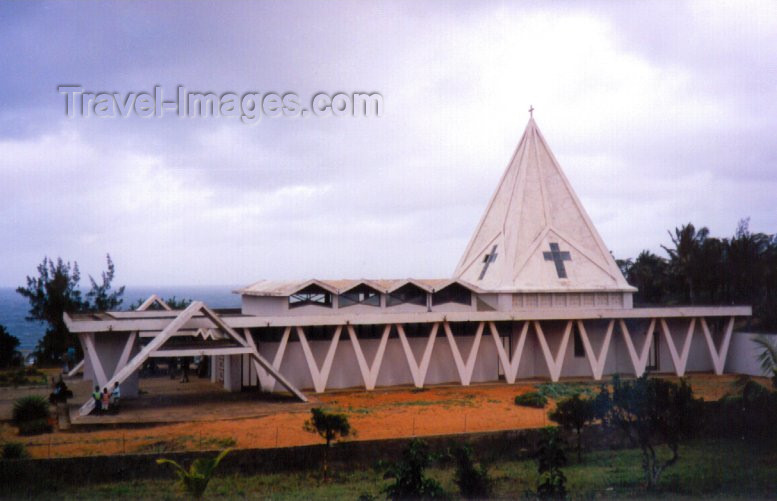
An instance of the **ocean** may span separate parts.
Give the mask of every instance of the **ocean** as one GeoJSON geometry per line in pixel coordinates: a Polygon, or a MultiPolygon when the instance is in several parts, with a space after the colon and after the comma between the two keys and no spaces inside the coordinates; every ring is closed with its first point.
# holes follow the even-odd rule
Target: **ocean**
{"type": "MultiPolygon", "coordinates": [[[[214,308],[240,308],[240,296],[231,292],[240,287],[234,286],[167,286],[151,287],[127,286],[123,298],[122,308],[125,309],[130,305],[138,300],[144,300],[154,293],[163,298],[174,296],[178,299],[188,299],[204,301],[207,306],[214,308]]],[[[20,340],[19,350],[32,350],[45,332],[46,326],[39,322],[30,322],[25,319],[28,313],[29,305],[26,298],[17,293],[13,287],[0,287],[0,325],[4,326],[9,333],[20,340]]]]}

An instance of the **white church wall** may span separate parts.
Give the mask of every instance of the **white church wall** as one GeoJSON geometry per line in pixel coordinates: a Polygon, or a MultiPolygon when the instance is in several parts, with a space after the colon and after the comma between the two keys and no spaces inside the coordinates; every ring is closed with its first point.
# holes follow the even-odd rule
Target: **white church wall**
{"type": "MultiPolygon", "coordinates": [[[[540,348],[535,335],[530,326],[525,342],[524,349],[519,366],[517,376],[518,379],[526,379],[535,377],[537,372],[536,365],[538,362],[544,366],[544,360],[537,361],[536,356],[537,352],[540,348]]],[[[522,326],[516,322],[513,329],[512,348],[514,350],[517,344],[522,326]]]]}
{"type": "Polygon", "coordinates": [[[288,298],[284,297],[264,297],[241,295],[242,307],[242,313],[249,315],[282,315],[287,313],[287,309],[288,298]]]}
{"type": "MultiPolygon", "coordinates": [[[[744,374],[754,376],[761,376],[765,375],[761,369],[760,364],[757,359],[760,350],[752,339],[759,334],[741,332],[734,332],[732,337],[725,369],[726,373],[744,374]]],[[[777,334],[765,334],[773,343],[777,343],[777,334]]]]}
{"type": "MultiPolygon", "coordinates": [[[[351,340],[344,331],[337,346],[327,382],[327,389],[362,387],[364,383],[351,340]]],[[[412,385],[413,381],[403,346],[393,331],[385,347],[384,356],[378,375],[376,386],[412,385]]],[[[440,326],[433,348],[424,384],[460,383],[460,378],[447,337],[440,326]]],[[[300,388],[312,389],[313,383],[301,345],[296,339],[288,343],[279,370],[291,383],[300,388]]],[[[484,329],[473,371],[471,382],[498,381],[497,351],[490,333],[484,329]]],[[[331,340],[309,341],[310,348],[319,370],[323,368],[323,364],[331,345],[331,340]]],[[[359,343],[368,366],[372,367],[381,339],[360,339],[359,343]]],[[[429,338],[425,337],[408,337],[408,343],[418,365],[420,363],[429,338]]],[[[455,336],[462,359],[466,363],[474,342],[474,336],[455,336]]],[[[263,342],[259,344],[260,354],[268,360],[273,361],[280,342],[263,342]]]]}
{"type": "MultiPolygon", "coordinates": [[[[684,373],[695,372],[708,372],[714,369],[699,321],[697,320],[691,340],[691,344],[684,373]]],[[[674,363],[669,346],[659,321],[656,321],[656,332],[658,332],[658,344],[659,348],[658,367],[654,372],[666,374],[676,374],[677,370],[674,363]]],[[[683,348],[690,324],[691,319],[665,319],[678,356],[682,357],[683,348]]]]}
{"type": "MultiPolygon", "coordinates": [[[[94,345],[106,378],[110,379],[116,370],[116,366],[124,349],[130,333],[124,333],[116,332],[109,335],[95,336],[94,345]]],[[[120,385],[121,391],[124,398],[137,396],[139,392],[139,373],[136,371],[120,385]]],[[[93,387],[98,384],[90,357],[86,354],[87,348],[80,335],[79,337],[85,354],[85,359],[83,371],[83,379],[92,381],[91,386],[93,387]]],[[[137,341],[130,355],[130,360],[139,350],[137,341]]]]}

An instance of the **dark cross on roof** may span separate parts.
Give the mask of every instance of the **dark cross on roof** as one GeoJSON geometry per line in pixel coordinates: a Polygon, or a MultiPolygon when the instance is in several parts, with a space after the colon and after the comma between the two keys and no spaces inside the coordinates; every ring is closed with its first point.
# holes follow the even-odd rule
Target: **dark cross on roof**
{"type": "Polygon", "coordinates": [[[564,261],[571,261],[570,253],[566,251],[561,252],[558,243],[550,243],[550,252],[543,252],[544,259],[547,261],[553,261],[555,265],[557,274],[559,278],[567,278],[567,274],[564,265],[564,261]]]}
{"type": "Polygon", "coordinates": [[[485,255],[483,261],[484,265],[478,280],[482,280],[484,277],[490,264],[496,260],[497,255],[496,250],[498,245],[494,245],[490,253],[485,255]]]}
{"type": "Polygon", "coordinates": [[[530,114],[530,118],[534,117],[533,116],[533,113],[534,109],[532,105],[531,104],[529,109],[530,110],[528,110],[530,114]]]}

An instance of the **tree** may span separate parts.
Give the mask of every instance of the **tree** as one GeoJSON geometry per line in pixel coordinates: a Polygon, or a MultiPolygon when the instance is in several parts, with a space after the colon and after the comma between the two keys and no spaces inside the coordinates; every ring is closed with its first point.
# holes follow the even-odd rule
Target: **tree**
{"type": "Polygon", "coordinates": [[[561,468],[566,465],[567,460],[564,451],[564,441],[559,432],[559,428],[547,427],[541,430],[542,435],[539,447],[536,456],[541,481],[538,485],[537,490],[538,497],[542,499],[565,499],[567,494],[566,487],[566,478],[561,468]]]}
{"type": "Polygon", "coordinates": [[[345,414],[330,413],[321,408],[311,408],[311,418],[304,423],[304,430],[312,433],[316,433],[325,440],[325,444],[324,459],[322,467],[324,481],[326,482],[328,478],[328,456],[331,443],[342,437],[347,437],[352,433],[352,429],[345,414]]]}
{"type": "Polygon", "coordinates": [[[90,277],[92,287],[84,298],[79,286],[81,277],[77,262],[65,262],[59,257],[56,262],[45,257],[37,269],[38,277],[26,276],[27,286],[16,288],[16,292],[28,299],[30,307],[27,319],[48,324],[44,337],[37,344],[35,354],[39,363],[48,364],[56,364],[69,347],[75,348],[78,359],[84,355],[76,336],[68,331],[63,318],[64,313],[73,313],[101,310],[103,306],[116,307],[121,303],[120,297],[124,291],[124,286],[112,292],[111,287],[115,269],[109,255],[107,255],[108,270],[102,274],[102,283],[98,284],[90,277]]]}
{"type": "Polygon", "coordinates": [[[452,454],[456,464],[455,476],[454,480],[458,487],[463,498],[468,499],[486,499],[490,497],[491,491],[491,480],[488,474],[487,468],[481,464],[478,468],[474,463],[471,450],[468,446],[464,445],[453,449],[452,454]]]}
{"type": "MultiPolygon", "coordinates": [[[[189,306],[192,302],[192,299],[186,298],[179,299],[174,296],[167,298],[161,300],[173,310],[182,310],[189,306]]],[[[128,307],[129,311],[135,310],[143,304],[144,300],[139,298],[128,307]]],[[[156,302],[149,307],[149,310],[157,311],[164,309],[156,302]]]]}
{"type": "Polygon", "coordinates": [[[58,362],[60,356],[70,347],[75,347],[78,354],[82,354],[81,348],[75,335],[69,332],[62,317],[65,312],[75,312],[84,310],[87,304],[82,298],[79,287],[80,275],[77,263],[64,262],[60,257],[56,262],[45,257],[42,263],[37,267],[38,277],[27,277],[27,286],[16,288],[17,292],[28,299],[30,306],[27,320],[45,322],[48,326],[43,338],[38,343],[35,350],[38,363],[51,364],[58,362]]]}
{"type": "Polygon", "coordinates": [[[654,305],[663,303],[668,301],[670,292],[668,288],[669,282],[668,270],[669,266],[666,260],[647,250],[643,250],[632,264],[627,267],[624,274],[628,282],[638,288],[634,298],[635,304],[649,304],[654,305]]]}
{"type": "Polygon", "coordinates": [[[91,311],[109,311],[118,309],[122,302],[122,297],[126,287],[122,286],[111,292],[111,284],[115,275],[115,266],[109,254],[106,254],[107,270],[101,274],[101,283],[99,284],[90,276],[91,289],[86,295],[88,307],[91,311]]]}
{"type": "Polygon", "coordinates": [[[677,462],[680,442],[691,435],[697,425],[695,418],[700,415],[698,408],[698,402],[694,400],[691,387],[682,379],[679,385],[662,379],[649,378],[645,375],[632,381],[623,382],[617,374],[613,379],[613,392],[609,400],[609,408],[605,418],[606,423],[621,430],[632,445],[641,449],[643,459],[642,464],[648,489],[652,489],[656,486],[661,474],[664,470],[677,462]],[[656,448],[664,443],[671,451],[671,457],[663,462],[657,457],[656,448]]]}
{"type": "Polygon", "coordinates": [[[179,478],[179,485],[184,491],[193,497],[198,499],[202,497],[215,470],[223,458],[229,453],[231,449],[225,449],[215,457],[210,459],[197,458],[187,470],[175,461],[162,458],[156,460],[157,464],[169,464],[173,466],[179,478]]]}
{"type": "Polygon", "coordinates": [[[390,464],[384,476],[385,479],[393,478],[394,482],[383,489],[389,499],[395,500],[416,499],[442,499],[446,497],[445,493],[441,485],[435,480],[424,475],[424,470],[431,465],[434,458],[430,452],[428,444],[424,441],[419,439],[413,439],[402,453],[402,459],[395,463],[390,464]]]}
{"type": "Polygon", "coordinates": [[[708,271],[700,266],[701,247],[709,235],[709,231],[705,226],[697,231],[693,224],[689,223],[674,230],[674,235],[669,232],[674,248],[663,247],[670,257],[670,266],[673,274],[682,290],[682,300],[687,303],[693,304],[697,303],[698,287],[701,275],[708,271]]]}
{"type": "Polygon", "coordinates": [[[21,365],[21,355],[17,349],[20,343],[19,339],[9,333],[3,325],[0,325],[0,369],[5,369],[9,367],[17,366],[21,365]]]}
{"type": "Polygon", "coordinates": [[[570,430],[575,429],[577,436],[577,454],[578,462],[581,461],[582,439],[582,428],[588,423],[592,421],[596,418],[596,400],[585,398],[581,398],[578,393],[570,398],[560,401],[554,410],[549,413],[549,418],[553,421],[559,424],[562,428],[570,430]]]}

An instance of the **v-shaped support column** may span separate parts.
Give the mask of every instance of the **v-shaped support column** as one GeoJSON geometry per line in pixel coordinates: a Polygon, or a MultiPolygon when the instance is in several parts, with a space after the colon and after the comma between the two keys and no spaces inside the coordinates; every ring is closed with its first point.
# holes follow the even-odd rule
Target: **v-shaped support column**
{"type": "Polygon", "coordinates": [[[320,370],[305,335],[302,327],[298,326],[296,329],[298,335],[314,386],[316,392],[321,393],[325,391],[327,382],[331,369],[334,357],[339,341],[342,330],[342,326],[337,326],[323,363],[320,370]]]}
{"type": "Polygon", "coordinates": [[[660,319],[661,328],[668,346],[673,362],[677,376],[681,377],[684,376],[689,355],[692,338],[695,328],[696,318],[691,319],[685,338],[681,352],[679,354],[678,352],[665,318],[660,319]]]}
{"type": "Polygon", "coordinates": [[[624,320],[620,318],[619,323],[621,330],[636,376],[641,377],[645,372],[647,365],[651,346],[653,341],[656,319],[651,319],[640,354],[637,354],[631,335],[624,320]]]}
{"type": "Polygon", "coordinates": [[[612,336],[614,324],[614,320],[609,321],[602,346],[600,348],[600,352],[598,356],[595,355],[586,329],[582,320],[578,320],[577,324],[581,339],[593,374],[594,380],[601,380],[612,336]]]}
{"type": "Polygon", "coordinates": [[[518,342],[510,359],[501,341],[499,333],[494,322],[489,322],[489,328],[495,343],[499,359],[504,369],[505,379],[508,384],[514,384],[516,379],[522,354],[524,348],[529,326],[529,322],[525,321],[519,335],[518,342]]]}
{"type": "Polygon", "coordinates": [[[417,388],[422,388],[424,384],[426,375],[428,371],[431,356],[437,335],[439,323],[433,323],[430,332],[420,363],[417,363],[414,355],[408,341],[404,328],[402,324],[396,324],[397,331],[414,383],[417,388]]]}
{"type": "MultiPolygon", "coordinates": [[[[256,371],[259,382],[263,391],[270,392],[274,390],[276,383],[276,378],[261,366],[258,361],[253,360],[253,364],[256,371]]],[[[273,359],[271,366],[277,372],[279,372],[281,365],[288,343],[292,327],[288,326],[284,330],[282,337],[273,359]]],[[[257,347],[250,333],[246,328],[245,336],[247,343],[258,352],[257,347]]]]}
{"type": "Polygon", "coordinates": [[[446,320],[443,325],[447,339],[448,339],[460,380],[463,386],[468,386],[471,381],[484,327],[484,322],[479,322],[473,343],[465,364],[451,330],[449,323],[446,320]]]}
{"type": "Polygon", "coordinates": [[[719,351],[716,349],[715,344],[709,329],[706,319],[702,316],[701,321],[702,329],[708,346],[710,355],[712,360],[715,372],[718,375],[723,375],[726,360],[734,325],[734,317],[730,317],[727,321],[723,338],[719,351]]]}
{"type": "Polygon", "coordinates": [[[533,321],[536,333],[553,382],[558,382],[562,371],[564,359],[566,352],[569,339],[573,324],[573,320],[569,320],[566,325],[557,354],[553,357],[539,321],[533,321]]]}
{"type": "Polygon", "coordinates": [[[383,359],[386,346],[389,336],[391,328],[391,324],[385,325],[382,336],[379,343],[377,351],[374,356],[372,364],[368,365],[360,344],[356,335],[354,327],[350,323],[347,327],[349,336],[351,340],[366,389],[371,390],[375,388],[378,376],[383,359]]]}

